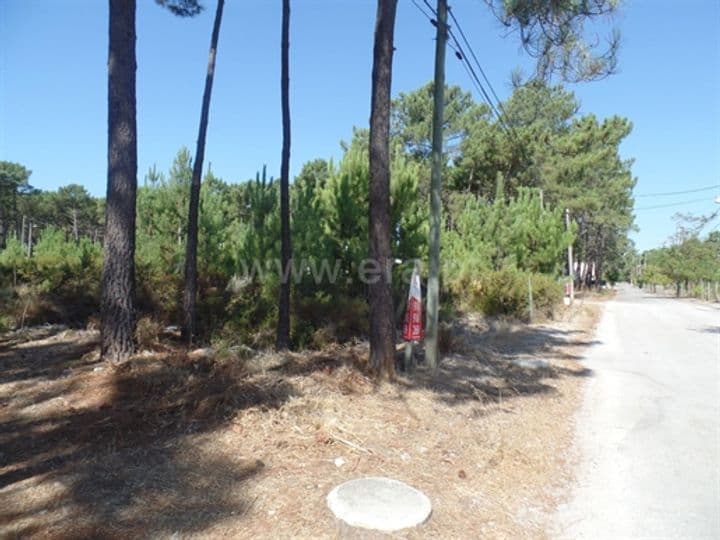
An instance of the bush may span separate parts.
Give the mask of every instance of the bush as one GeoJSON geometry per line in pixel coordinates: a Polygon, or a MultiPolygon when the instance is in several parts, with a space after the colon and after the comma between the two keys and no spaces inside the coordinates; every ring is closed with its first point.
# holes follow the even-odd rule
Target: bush
{"type": "Polygon", "coordinates": [[[159,343],[163,329],[163,325],[158,321],[150,317],[141,317],[137,322],[135,334],[136,341],[139,349],[151,349],[159,343]]]}
{"type": "Polygon", "coordinates": [[[489,316],[505,315],[528,321],[530,315],[529,304],[529,281],[532,285],[534,314],[552,318],[555,305],[562,299],[562,286],[551,276],[518,271],[513,269],[488,272],[473,283],[469,292],[470,307],[480,311],[489,316]]]}
{"type": "Polygon", "coordinates": [[[240,345],[245,345],[258,349],[270,347],[274,344],[277,315],[277,289],[257,281],[238,278],[231,278],[223,290],[209,288],[208,298],[201,297],[198,307],[199,317],[204,317],[214,324],[210,327],[201,321],[201,326],[210,342],[224,344],[229,347],[240,345]],[[214,310],[214,315],[209,313],[214,310]]]}
{"type": "Polygon", "coordinates": [[[346,342],[357,336],[366,336],[368,332],[368,305],[364,298],[341,297],[333,298],[329,295],[318,293],[311,298],[297,298],[292,320],[293,328],[293,341],[297,348],[311,348],[320,349],[331,343],[341,343],[346,342]]]}
{"type": "Polygon", "coordinates": [[[548,318],[553,318],[555,308],[562,299],[563,295],[563,285],[552,276],[545,274],[531,274],[534,307],[536,315],[548,318]]]}
{"type": "Polygon", "coordinates": [[[14,286],[11,294],[4,296],[0,301],[6,325],[30,325],[44,323],[84,324],[88,316],[97,312],[99,305],[100,276],[102,264],[101,246],[84,237],[77,242],[68,239],[62,230],[49,226],[43,231],[34,247],[32,257],[28,257],[17,240],[11,239],[0,255],[0,268],[6,276],[11,275],[14,286]]]}

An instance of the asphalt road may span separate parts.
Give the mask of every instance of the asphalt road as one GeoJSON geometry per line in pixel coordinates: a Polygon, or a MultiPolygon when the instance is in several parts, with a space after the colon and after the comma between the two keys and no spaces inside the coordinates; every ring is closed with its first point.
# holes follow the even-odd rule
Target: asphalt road
{"type": "Polygon", "coordinates": [[[584,364],[594,372],[588,383],[585,400],[577,419],[576,443],[580,458],[577,483],[570,502],[558,510],[555,537],[573,539],[667,538],[720,538],[720,306],[711,304],[656,297],[622,285],[617,298],[608,303],[596,337],[599,343],[590,349],[584,364]]]}

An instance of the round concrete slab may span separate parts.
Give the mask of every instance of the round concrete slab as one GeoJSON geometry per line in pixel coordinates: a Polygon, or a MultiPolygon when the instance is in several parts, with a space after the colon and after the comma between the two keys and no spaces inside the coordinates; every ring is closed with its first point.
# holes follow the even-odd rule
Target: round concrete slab
{"type": "Polygon", "coordinates": [[[348,481],[334,488],[327,496],[327,504],[335,516],[351,526],[386,532],[390,532],[419,525],[426,521],[432,510],[430,501],[426,495],[403,482],[383,477],[370,477],[348,481]]]}

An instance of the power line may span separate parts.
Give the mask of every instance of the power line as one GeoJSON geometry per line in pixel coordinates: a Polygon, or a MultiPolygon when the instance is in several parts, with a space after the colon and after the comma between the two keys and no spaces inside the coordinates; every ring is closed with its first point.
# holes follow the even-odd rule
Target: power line
{"type": "Polygon", "coordinates": [[[456,56],[466,65],[466,69],[477,87],[479,87],[483,96],[498,120],[498,123],[509,138],[514,139],[515,144],[521,148],[523,154],[526,154],[526,150],[522,145],[520,138],[512,125],[508,123],[509,117],[502,103],[479,61],[477,56],[474,51],[451,7],[448,5],[448,11],[453,22],[460,33],[462,39],[470,53],[470,55],[496,102],[491,99],[474,70],[467,55],[460,44],[451,27],[448,27],[448,32],[459,52],[456,50],[456,56]],[[498,112],[498,108],[502,111],[502,115],[498,112]]]}
{"type": "MultiPolygon", "coordinates": [[[[411,0],[411,1],[420,12],[427,18],[431,21],[431,23],[434,21],[432,17],[426,13],[423,7],[415,0],[411,0]]],[[[432,13],[432,8],[431,11],[432,13]]]]}
{"type": "Polygon", "coordinates": [[[501,124],[503,128],[506,128],[502,118],[492,99],[480,81],[473,67],[470,63],[462,47],[452,31],[453,30],[448,29],[448,33],[454,42],[454,47],[456,51],[456,57],[462,62],[475,85],[480,91],[484,100],[488,105],[501,124]]]}
{"type": "MultiPolygon", "coordinates": [[[[448,33],[452,40],[450,43],[454,43],[453,49],[455,50],[456,56],[462,63],[472,82],[476,89],[480,92],[482,97],[496,118],[499,126],[504,133],[518,145],[522,148],[519,137],[513,127],[508,125],[503,117],[478,76],[462,46],[452,30],[448,27],[448,33]]],[[[498,100],[498,104],[502,110],[502,106],[498,100]]],[[[477,67],[481,69],[479,63],[477,67]]]]}
{"type": "MultiPolygon", "coordinates": [[[[522,146],[516,131],[513,126],[506,123],[509,117],[501,101],[488,78],[451,7],[448,5],[448,11],[451,18],[481,75],[495,100],[493,101],[477,75],[468,57],[459,41],[453,32],[452,28],[448,25],[447,29],[449,36],[453,39],[447,43],[453,50],[470,77],[473,84],[496,117],[499,125],[507,135],[511,134],[516,143],[522,146]],[[498,112],[498,106],[503,115],[498,112]]],[[[635,198],[647,197],[681,195],[718,189],[717,185],[702,188],[672,192],[641,194],[635,198]]],[[[696,200],[636,209],[641,210],[677,206],[701,201],[706,199],[696,200]]],[[[416,7],[428,18],[433,25],[437,25],[436,19],[429,16],[416,0],[411,0],[416,7]]],[[[436,11],[428,0],[422,0],[430,13],[436,16],[436,11]]]]}
{"type": "MultiPolygon", "coordinates": [[[[452,41],[447,44],[452,48],[455,53],[456,58],[460,60],[464,68],[476,89],[480,92],[481,96],[498,119],[498,121],[503,129],[507,129],[502,120],[498,111],[494,105],[486,90],[479,81],[476,76],[471,65],[465,61],[466,58],[463,51],[456,42],[454,45],[452,41]]],[[[456,41],[452,33],[448,32],[455,42],[456,41]]]]}
{"type": "Polygon", "coordinates": [[[648,210],[664,208],[684,205],[688,204],[692,204],[705,201],[706,202],[709,200],[706,198],[702,198],[700,199],[696,199],[692,200],[673,203],[658,205],[639,208],[636,208],[635,211],[648,210]]]}
{"type": "Polygon", "coordinates": [[[451,7],[448,7],[448,11],[455,26],[458,30],[465,44],[469,50],[473,59],[475,62],[489,89],[506,118],[508,117],[500,99],[494,89],[491,83],[481,65],[475,53],[459,23],[451,7]]]}
{"type": "Polygon", "coordinates": [[[437,12],[429,2],[428,0],[423,0],[424,3],[432,14],[436,17],[437,17],[437,12]]]}
{"type": "Polygon", "coordinates": [[[712,190],[718,190],[720,186],[716,185],[700,188],[688,190],[669,192],[651,193],[636,195],[636,198],[647,197],[666,196],[681,195],[683,194],[700,192],[712,190]]]}
{"type": "MultiPolygon", "coordinates": [[[[447,24],[447,33],[451,39],[447,43],[453,50],[457,59],[460,60],[472,83],[490,109],[492,114],[497,118],[497,124],[501,130],[514,144],[525,157],[534,165],[535,161],[533,157],[527,153],[527,149],[523,145],[517,132],[513,126],[507,123],[509,116],[503,107],[502,103],[489,80],[468,40],[450,6],[448,6],[448,11],[470,53],[470,57],[466,53],[450,26],[447,24]],[[470,60],[471,56],[490,90],[489,94],[477,74],[470,60]],[[498,107],[503,112],[502,116],[498,110],[498,107]],[[490,93],[496,100],[491,99],[490,93]]],[[[430,17],[415,0],[410,1],[427,17],[433,26],[437,26],[437,13],[428,0],[422,0],[426,7],[436,18],[430,17]]]]}
{"type": "MultiPolygon", "coordinates": [[[[448,25],[447,30],[452,41],[448,41],[448,45],[452,48],[457,58],[461,61],[473,84],[480,93],[482,98],[490,108],[492,113],[497,117],[500,127],[508,134],[508,128],[488,92],[477,75],[469,59],[462,46],[448,25]]],[[[411,0],[412,2],[435,27],[437,25],[437,21],[427,14],[423,8],[415,0],[411,0]]],[[[436,12],[428,0],[423,0],[424,4],[431,13],[436,16],[436,12]]],[[[483,74],[483,77],[487,80],[474,52],[471,50],[472,57],[475,58],[479,68],[483,74]]],[[[448,10],[455,21],[456,19],[448,6],[448,10]]],[[[497,95],[492,88],[491,92],[497,99],[497,95]]],[[[518,136],[515,136],[516,141],[518,136]]]]}
{"type": "MultiPolygon", "coordinates": [[[[460,24],[459,20],[455,17],[454,12],[450,6],[448,6],[448,11],[452,20],[469,52],[492,95],[500,110],[503,114],[502,119],[497,111],[497,108],[493,107],[499,122],[507,129],[511,131],[516,143],[520,145],[519,137],[513,126],[508,123],[509,117],[500,99],[474,51],[460,24]]],[[[457,39],[452,32],[452,29],[449,29],[450,35],[457,44],[457,39]]]]}

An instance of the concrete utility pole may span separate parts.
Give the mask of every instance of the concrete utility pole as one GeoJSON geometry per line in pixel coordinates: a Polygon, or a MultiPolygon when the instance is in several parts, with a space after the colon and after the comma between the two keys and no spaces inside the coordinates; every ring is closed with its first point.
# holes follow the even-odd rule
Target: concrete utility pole
{"type": "MultiPolygon", "coordinates": [[[[570,280],[569,285],[569,291],[570,303],[574,302],[574,286],[573,263],[573,253],[572,242],[568,247],[568,272],[570,280]]],[[[566,208],[565,211],[566,231],[570,229],[570,218],[569,209],[566,208]]]]}
{"type": "Polygon", "coordinates": [[[447,0],[437,0],[436,40],[434,86],[433,128],[432,135],[432,165],[430,199],[431,204],[429,242],[429,267],[427,313],[427,332],[425,342],[425,352],[427,361],[433,372],[437,372],[439,362],[438,345],[439,278],[440,264],[441,191],[441,181],[443,138],[443,118],[445,74],[445,55],[447,35],[447,0]]]}

